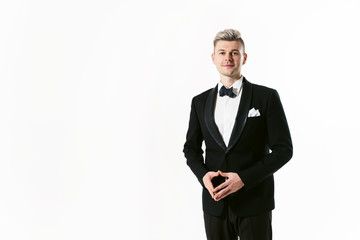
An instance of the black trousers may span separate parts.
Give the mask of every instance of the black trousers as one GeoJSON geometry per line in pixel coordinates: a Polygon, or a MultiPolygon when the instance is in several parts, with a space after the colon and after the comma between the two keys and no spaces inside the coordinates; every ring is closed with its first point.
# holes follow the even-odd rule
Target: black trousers
{"type": "Polygon", "coordinates": [[[239,236],[241,240],[272,240],[272,225],[271,227],[272,212],[271,211],[267,213],[260,215],[244,217],[240,217],[233,214],[230,209],[226,209],[228,210],[220,217],[213,216],[206,213],[204,213],[204,218],[206,234],[208,240],[238,240],[239,236]]]}

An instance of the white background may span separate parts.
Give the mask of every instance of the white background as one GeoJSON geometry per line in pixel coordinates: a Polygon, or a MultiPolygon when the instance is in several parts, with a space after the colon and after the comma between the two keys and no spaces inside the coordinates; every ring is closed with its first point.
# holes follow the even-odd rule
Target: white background
{"type": "Polygon", "coordinates": [[[360,5],[357,0],[312,0],[186,1],[143,1],[17,0],[0,2],[0,239],[10,240],[89,239],[205,239],[201,206],[201,187],[185,162],[182,149],[188,124],[191,97],[214,86],[219,78],[210,58],[213,38],[217,32],[226,28],[235,28],[240,30],[245,41],[248,60],[242,72],[249,81],[277,89],[284,105],[293,139],[294,158],[276,174],[276,209],[273,214],[274,240],[317,239],[360,239],[359,176],[359,78],[360,34],[358,25],[360,5]]]}

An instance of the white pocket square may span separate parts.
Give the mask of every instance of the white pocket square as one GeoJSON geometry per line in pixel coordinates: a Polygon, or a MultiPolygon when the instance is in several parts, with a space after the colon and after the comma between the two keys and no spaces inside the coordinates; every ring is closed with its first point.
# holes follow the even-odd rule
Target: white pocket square
{"type": "Polygon", "coordinates": [[[260,115],[260,113],[258,109],[252,108],[253,109],[249,110],[248,117],[259,117],[260,115]]]}

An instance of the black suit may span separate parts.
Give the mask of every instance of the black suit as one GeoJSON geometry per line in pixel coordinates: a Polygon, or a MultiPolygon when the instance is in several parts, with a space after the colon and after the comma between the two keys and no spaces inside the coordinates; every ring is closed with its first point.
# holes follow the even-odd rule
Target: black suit
{"type": "Polygon", "coordinates": [[[217,86],[193,98],[191,107],[190,120],[184,150],[187,163],[202,185],[202,178],[209,171],[237,172],[245,185],[242,189],[217,202],[212,199],[207,189],[203,186],[203,209],[205,213],[215,216],[223,215],[225,202],[229,208],[238,216],[246,216],[259,215],[271,211],[274,207],[274,183],[273,174],[292,158],[292,142],[287,122],[281,102],[276,90],[250,83],[244,77],[241,99],[235,123],[228,146],[226,146],[214,121],[214,106],[218,92],[217,86]],[[248,117],[248,111],[253,108],[258,109],[262,116],[256,117],[248,117]],[[203,157],[202,142],[205,141],[205,162],[203,157]]]}

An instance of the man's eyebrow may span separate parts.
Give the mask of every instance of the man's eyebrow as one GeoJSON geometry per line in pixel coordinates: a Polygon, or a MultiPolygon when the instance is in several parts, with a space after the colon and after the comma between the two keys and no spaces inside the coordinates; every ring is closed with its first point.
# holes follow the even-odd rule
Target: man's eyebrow
{"type": "MultiPolygon", "coordinates": [[[[233,49],[230,51],[236,51],[240,52],[240,50],[238,49],[233,49]]],[[[227,51],[224,49],[219,49],[216,51],[227,51]]]]}

